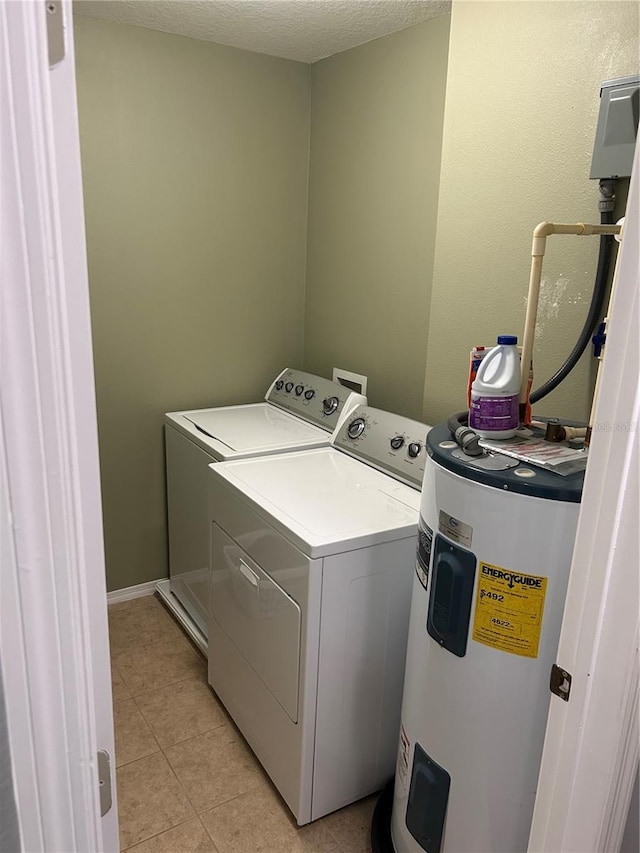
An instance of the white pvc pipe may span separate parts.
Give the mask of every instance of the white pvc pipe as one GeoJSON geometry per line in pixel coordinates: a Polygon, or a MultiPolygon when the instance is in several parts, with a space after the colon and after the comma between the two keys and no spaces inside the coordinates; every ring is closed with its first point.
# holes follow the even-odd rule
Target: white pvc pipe
{"type": "Polygon", "coordinates": [[[584,236],[610,234],[620,234],[621,225],[605,224],[598,224],[594,225],[582,223],[570,224],[558,224],[544,221],[537,225],[533,232],[532,251],[532,260],[522,348],[521,365],[521,380],[519,401],[522,407],[526,402],[529,373],[532,358],[541,280],[543,258],[546,247],[546,237],[555,234],[571,234],[579,236],[584,236]]]}

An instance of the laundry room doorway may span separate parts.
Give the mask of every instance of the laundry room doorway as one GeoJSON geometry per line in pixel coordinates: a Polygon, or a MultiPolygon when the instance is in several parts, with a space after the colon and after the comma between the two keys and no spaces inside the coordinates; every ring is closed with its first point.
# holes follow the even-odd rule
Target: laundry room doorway
{"type": "Polygon", "coordinates": [[[7,716],[0,714],[1,847],[10,850],[119,851],[111,690],[97,435],[70,2],[0,3],[0,147],[2,151],[0,341],[0,699],[7,716]]]}

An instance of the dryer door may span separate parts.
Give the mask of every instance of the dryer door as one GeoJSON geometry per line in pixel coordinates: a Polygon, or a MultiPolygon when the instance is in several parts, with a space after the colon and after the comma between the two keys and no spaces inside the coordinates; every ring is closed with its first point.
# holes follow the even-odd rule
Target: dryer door
{"type": "Polygon", "coordinates": [[[300,607],[248,554],[215,523],[212,538],[211,611],[216,621],[294,723],[298,722],[298,694],[300,671],[300,648],[301,614],[300,607]]]}

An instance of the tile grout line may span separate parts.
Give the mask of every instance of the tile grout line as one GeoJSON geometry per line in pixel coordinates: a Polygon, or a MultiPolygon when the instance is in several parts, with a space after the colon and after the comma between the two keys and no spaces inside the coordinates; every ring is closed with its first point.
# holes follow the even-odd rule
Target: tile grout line
{"type": "MultiPolygon", "coordinates": [[[[197,808],[180,779],[167,753],[173,747],[185,745],[190,741],[216,731],[226,726],[231,734],[237,736],[246,746],[246,740],[215,693],[212,691],[212,697],[224,714],[224,721],[206,730],[164,746],[160,742],[144,712],[138,700],[167,688],[190,681],[202,683],[202,676],[192,673],[152,688],[138,692],[132,692],[112,658],[111,665],[130,695],[127,699],[123,699],[113,705],[132,699],[145,724],[151,733],[158,750],[140,758],[145,758],[161,754],[169,768],[170,775],[178,783],[178,787],[192,811],[192,815],[179,823],[155,833],[122,849],[122,853],[161,836],[165,833],[184,825],[195,818],[216,853],[221,853],[215,841],[204,822],[202,817],[236,800],[248,797],[261,787],[258,784],[250,789],[208,806],[200,812],[197,808]]],[[[167,624],[167,632],[161,639],[139,646],[134,643],[130,644],[131,648],[147,648],[166,643],[172,633],[167,624]]],[[[335,846],[330,853],[342,853],[342,848],[338,839],[329,829],[329,836],[335,846]]],[[[199,660],[203,660],[203,654],[186,638],[199,660]]],[[[269,785],[273,785],[258,761],[259,771],[269,785]]],[[[119,766],[125,768],[138,759],[119,766]]],[[[120,655],[128,650],[123,649],[120,655]]]]}
{"type": "MultiPolygon", "coordinates": [[[[189,796],[188,792],[178,776],[173,766],[169,757],[166,753],[165,748],[161,747],[161,752],[168,764],[170,769],[183,792],[189,804],[192,808],[196,817],[213,846],[216,853],[220,853],[218,847],[201,818],[201,815],[211,811],[219,805],[223,805],[223,803],[219,803],[215,806],[200,812],[189,796]]],[[[244,794],[240,794],[223,802],[230,802],[244,794]]],[[[179,743],[186,743],[185,740],[179,743]]],[[[201,736],[197,735],[193,738],[201,736]]],[[[190,737],[188,740],[194,739],[190,737]]]]}
{"type": "MultiPolygon", "coordinates": [[[[150,722],[145,714],[144,709],[137,700],[170,687],[190,681],[201,683],[197,676],[189,675],[148,690],[133,693],[128,697],[113,702],[114,706],[130,700],[134,701],[145,722],[157,739],[150,722]]],[[[225,725],[229,725],[228,721],[224,720],[223,722],[183,739],[167,745],[166,749],[212,731],[225,725]]],[[[159,744],[161,749],[166,748],[159,744]]],[[[219,702],[216,697],[216,701],[219,702]]]]}
{"type": "MultiPolygon", "coordinates": [[[[184,679],[166,684],[157,688],[132,695],[135,704],[157,743],[160,751],[166,760],[174,776],[208,837],[217,850],[214,840],[200,818],[202,814],[207,813],[238,798],[250,793],[253,789],[223,800],[200,811],[196,805],[191,799],[186,788],[182,783],[166,751],[175,746],[181,746],[197,738],[227,726],[231,733],[237,733],[244,740],[240,732],[230,718],[211,728],[165,746],[161,744],[154,732],[149,721],[145,715],[143,709],[137,702],[138,698],[188,680],[196,682],[200,680],[195,676],[191,675],[184,679]]],[[[225,716],[229,716],[218,698],[213,694],[215,700],[224,711],[225,716]]],[[[263,769],[260,765],[260,771],[264,773],[263,769]]]]}
{"type": "Polygon", "coordinates": [[[224,800],[222,800],[198,813],[199,816],[206,814],[215,810],[236,800],[254,793],[259,790],[259,786],[249,789],[224,800]]]}
{"type": "MultiPolygon", "coordinates": [[[[191,680],[197,682],[197,677],[192,674],[168,683],[164,684],[159,687],[144,691],[133,693],[126,683],[121,673],[118,671],[123,681],[132,694],[131,696],[137,709],[140,713],[145,723],[149,729],[157,744],[160,752],[165,760],[172,774],[184,796],[192,809],[194,814],[216,850],[218,849],[200,818],[200,814],[197,808],[191,799],[185,787],[178,776],[166,751],[166,749],[177,744],[171,744],[168,748],[161,745],[157,737],[153,731],[149,722],[145,716],[143,710],[137,701],[137,697],[148,695],[153,692],[168,687],[191,680]]],[[[191,649],[199,658],[203,657],[192,643],[189,643],[191,649]]],[[[177,743],[185,743],[190,740],[201,735],[206,733],[200,733],[177,743]]],[[[226,722],[209,730],[209,732],[228,724],[226,722]]],[[[163,642],[163,640],[153,643],[145,644],[145,647],[153,645],[158,645],[158,642],[163,642]]],[[[167,624],[173,627],[175,623],[169,619],[167,624]]],[[[156,835],[162,834],[158,832],[156,835]]],[[[174,827],[170,827],[172,830],[174,827]]]]}
{"type": "MultiPolygon", "coordinates": [[[[115,669],[120,677],[123,683],[132,696],[142,695],[167,686],[197,677],[192,673],[177,678],[173,681],[169,681],[161,685],[144,690],[140,690],[136,692],[128,685],[122,672],[119,668],[115,660],[113,651],[111,651],[110,660],[111,667],[115,669]]],[[[142,645],[130,644],[129,649],[123,649],[115,654],[120,656],[134,648],[137,650],[143,649],[148,650],[158,646],[165,641],[157,640],[150,643],[146,643],[142,645]]],[[[197,657],[199,663],[201,657],[195,648],[190,645],[191,650],[197,657]]]]}
{"type": "MultiPolygon", "coordinates": [[[[189,735],[188,737],[165,746],[160,745],[160,748],[164,751],[172,748],[176,746],[181,746],[186,744],[190,741],[208,734],[224,727],[230,728],[229,724],[225,721],[204,731],[196,733],[195,735],[189,735]]],[[[143,713],[144,720],[149,724],[143,713]]]]}
{"type": "Polygon", "coordinates": [[[186,743],[190,740],[218,729],[228,724],[226,720],[203,731],[166,745],[161,743],[153,728],[152,724],[145,714],[144,708],[138,703],[137,699],[149,695],[150,693],[157,692],[166,688],[190,681],[198,683],[198,679],[194,676],[171,683],[147,692],[137,694],[132,697],[144,721],[150,730],[157,742],[160,750],[163,752],[167,749],[186,743]]]}
{"type": "Polygon", "coordinates": [[[163,830],[148,837],[126,848],[121,848],[120,853],[125,853],[134,849],[137,845],[146,843],[173,829],[179,828],[196,819],[201,826],[206,835],[211,841],[216,852],[219,853],[214,841],[211,838],[200,818],[196,813],[195,818],[191,815],[187,820],[175,825],[168,830],[163,830]]]}
{"type": "MultiPolygon", "coordinates": [[[[200,819],[197,811],[180,780],[174,770],[164,749],[160,744],[155,734],[151,728],[136,700],[136,696],[145,695],[155,690],[195,678],[193,675],[186,676],[175,681],[165,684],[160,687],[138,693],[134,693],[128,685],[121,672],[118,668],[112,656],[110,656],[110,664],[117,672],[122,682],[130,693],[130,697],[145,723],[158,747],[158,751],[149,755],[161,754],[169,768],[169,771],[177,783],[193,813],[187,820],[191,820],[195,817],[203,828],[207,837],[210,837],[204,825],[200,819]]],[[[187,822],[183,821],[177,824],[136,842],[138,844],[145,842],[187,822]]],[[[164,642],[164,637],[162,640],[144,644],[137,647],[135,643],[130,644],[132,647],[141,648],[146,648],[152,646],[157,646],[160,642],[164,642]]],[[[117,765],[117,756],[115,756],[116,764],[116,770],[130,765],[134,761],[118,766],[117,765]]],[[[137,845],[130,845],[128,848],[123,848],[123,850],[127,850],[137,845]]],[[[126,651],[124,648],[119,654],[126,651]]],[[[143,756],[140,758],[145,758],[150,756],[143,756]]],[[[167,625],[171,625],[170,621],[167,625]]],[[[215,848],[215,844],[211,838],[215,848]]]]}
{"type": "Polygon", "coordinates": [[[197,817],[205,833],[206,837],[210,840],[215,852],[219,853],[219,849],[215,842],[215,841],[209,832],[206,826],[202,820],[200,814],[197,814],[197,817]]]}
{"type": "Polygon", "coordinates": [[[120,672],[114,662],[110,658],[110,667],[112,679],[111,678],[112,701],[113,706],[132,697],[129,690],[124,681],[120,672]],[[114,689],[113,682],[113,673],[115,672],[121,684],[124,688],[130,695],[122,699],[115,701],[113,698],[114,689]]]}
{"type": "Polygon", "coordinates": [[[116,764],[116,770],[127,766],[139,760],[149,757],[158,753],[158,752],[162,752],[162,748],[155,734],[142,714],[141,710],[135,701],[135,697],[129,697],[131,698],[114,704],[114,711],[116,705],[122,704],[126,701],[133,701],[136,708],[142,717],[143,721],[147,727],[157,747],[155,751],[137,757],[118,765],[118,760],[117,755],[115,756],[116,764]]]}
{"type": "MultiPolygon", "coordinates": [[[[116,657],[118,657],[129,652],[133,649],[138,650],[150,649],[152,647],[168,643],[177,637],[169,635],[142,643],[134,641],[129,641],[123,644],[118,650],[114,650],[113,646],[110,642],[110,655],[112,660],[116,657]]],[[[198,660],[206,660],[195,646],[191,642],[188,637],[182,635],[178,635],[178,639],[186,643],[185,648],[187,648],[197,656],[198,660]]]]}
{"type": "Polygon", "coordinates": [[[167,682],[157,687],[155,687],[145,690],[138,691],[134,693],[132,692],[130,698],[135,698],[147,695],[158,690],[160,690],[193,679],[195,681],[196,677],[192,675],[188,675],[183,678],[179,678],[174,681],[167,682]]]}
{"type": "MultiPolygon", "coordinates": [[[[225,803],[230,802],[245,794],[249,793],[251,791],[246,791],[229,798],[214,805],[206,808],[199,812],[198,809],[189,796],[185,788],[182,784],[172,763],[171,760],[162,747],[161,750],[175,777],[183,790],[188,801],[194,810],[195,814],[199,816],[225,803]]],[[[202,735],[197,735],[187,740],[192,740],[202,735]]],[[[188,741],[182,741],[182,745],[188,741]]]]}

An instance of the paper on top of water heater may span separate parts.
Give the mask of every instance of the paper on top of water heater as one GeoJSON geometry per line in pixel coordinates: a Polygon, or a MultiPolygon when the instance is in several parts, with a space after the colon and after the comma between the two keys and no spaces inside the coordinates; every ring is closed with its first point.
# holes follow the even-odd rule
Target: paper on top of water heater
{"type": "Polygon", "coordinates": [[[576,449],[568,447],[562,443],[558,444],[551,443],[536,437],[518,435],[511,439],[503,440],[481,439],[479,445],[493,452],[506,455],[524,462],[547,469],[564,476],[583,470],[587,465],[588,452],[586,448],[576,449]]]}

